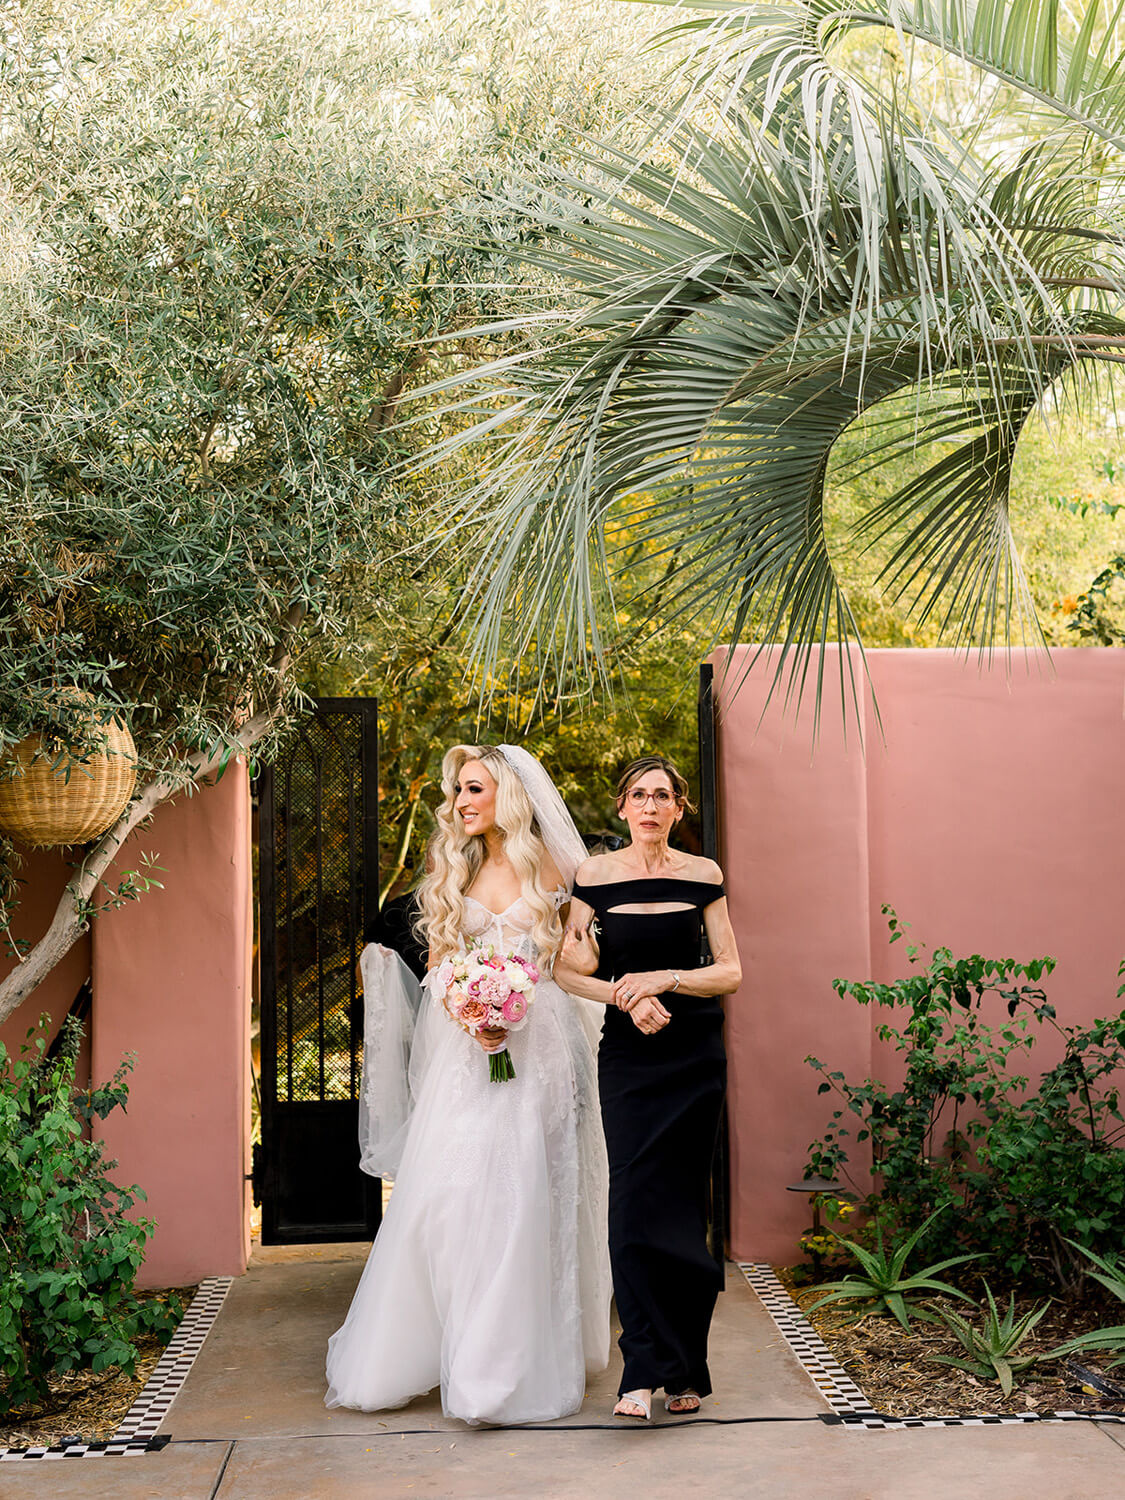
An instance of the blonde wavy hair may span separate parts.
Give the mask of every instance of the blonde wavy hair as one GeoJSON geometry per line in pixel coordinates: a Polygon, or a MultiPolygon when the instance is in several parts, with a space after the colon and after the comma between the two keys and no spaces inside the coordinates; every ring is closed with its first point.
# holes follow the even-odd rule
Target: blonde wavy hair
{"type": "Polygon", "coordinates": [[[520,881],[522,894],[535,918],[532,933],[538,951],[553,960],[562,943],[562,926],[551,893],[544,882],[543,867],[547,853],[530,800],[517,774],[497,748],[489,746],[455,745],[446,753],[442,765],[443,800],[437,812],[437,827],[429,843],[425,875],[417,893],[421,914],[416,925],[420,937],[429,945],[431,965],[462,949],[467,917],[465,899],[485,861],[484,835],[469,835],[454,807],[455,789],[464,764],[479,760],[496,780],[496,825],[504,833],[505,851],[520,881]]]}

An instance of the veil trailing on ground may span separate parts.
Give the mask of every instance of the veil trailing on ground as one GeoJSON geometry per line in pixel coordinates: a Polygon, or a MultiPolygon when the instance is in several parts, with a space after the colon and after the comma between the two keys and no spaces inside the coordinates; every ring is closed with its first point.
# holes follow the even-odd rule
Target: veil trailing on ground
{"type": "MultiPolygon", "coordinates": [[[[359,1108],[360,1167],[369,1175],[395,1177],[400,1162],[412,1106],[435,1024],[445,1019],[439,1005],[423,1004],[430,976],[420,985],[397,953],[370,943],[360,956],[364,995],[364,1053],[359,1108]]],[[[497,748],[521,782],[532,806],[544,845],[556,865],[569,892],[586,852],[584,843],[555,784],[537,760],[520,746],[502,745],[497,748]]],[[[601,1007],[577,997],[573,998],[592,1049],[596,1051],[603,1015],[601,1007]]]]}

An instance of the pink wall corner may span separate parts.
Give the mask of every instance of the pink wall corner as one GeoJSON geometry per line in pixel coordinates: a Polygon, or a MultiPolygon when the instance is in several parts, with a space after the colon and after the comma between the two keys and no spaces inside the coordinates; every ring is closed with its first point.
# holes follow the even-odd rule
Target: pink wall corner
{"type": "Polygon", "coordinates": [[[733,692],[749,652],[740,648],[725,675],[726,650],[713,656],[719,712],[720,795],[723,863],[733,924],[739,939],[744,984],[726,1003],[731,1153],[731,1251],[736,1258],[793,1262],[797,1237],[811,1222],[808,1199],[786,1188],[801,1180],[809,1143],[822,1131],[827,1114],[817,1090],[820,1077],[803,1059],[810,1054],[864,1075],[870,1067],[870,1034],[866,1017],[835,995],[831,981],[839,974],[866,973],[870,962],[865,775],[854,734],[846,742],[840,716],[825,715],[813,756],[808,704],[794,724],[775,702],[762,716],[769,682],[769,663],[760,664],[733,692]]]}
{"type": "MultiPolygon", "coordinates": [[[[83,934],[32,994],[0,1027],[0,1040],[11,1054],[17,1055],[29,1031],[45,1011],[50,1017],[49,1035],[54,1036],[91,971],[91,942],[89,932],[83,934]]],[[[16,873],[21,881],[19,909],[13,923],[13,936],[33,944],[47,931],[73,866],[67,856],[73,851],[20,849],[23,863],[16,873]]],[[[77,1063],[76,1076],[80,1086],[89,1082],[89,1029],[77,1063]]],[[[0,976],[6,975],[15,965],[13,958],[0,956],[0,976]]]]}
{"type": "Polygon", "coordinates": [[[141,1211],[158,1221],[139,1280],[141,1286],[189,1285],[209,1275],[241,1275],[249,1256],[249,1027],[252,912],[249,785],[245,762],[239,758],[217,784],[161,807],[151,826],[133,834],[121,853],[112,882],[144,852],[155,854],[164,888],[99,919],[93,932],[94,1029],[92,1069],[98,1081],[111,1075],[125,1053],[136,1053],[127,1114],[114,1113],[98,1127],[110,1155],[118,1159],[117,1181],[141,1184],[149,1198],[141,1211]]]}

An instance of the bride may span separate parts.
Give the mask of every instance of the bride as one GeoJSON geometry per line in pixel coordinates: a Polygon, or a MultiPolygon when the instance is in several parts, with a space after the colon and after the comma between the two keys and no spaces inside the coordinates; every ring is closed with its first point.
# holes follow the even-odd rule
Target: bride
{"type": "Polygon", "coordinates": [[[570,885],[585,850],[558,792],[537,761],[520,747],[455,746],[443,758],[443,799],[420,893],[420,927],[429,945],[429,969],[421,991],[397,955],[371,944],[363,953],[366,1020],[360,1131],[364,1170],[396,1179],[393,1194],[345,1322],[328,1344],[326,1405],[375,1410],[400,1406],[440,1384],[445,1415],[474,1423],[526,1423],[568,1415],[582,1404],[586,1370],[603,1369],[608,1362],[610,1281],[606,1243],[606,1160],[599,1113],[594,1051],[601,1010],[566,994],[548,977],[562,938],[570,885]],[[442,961],[481,941],[536,962],[541,974],[525,1027],[471,1036],[448,1016],[436,976],[442,961]],[[508,1047],[516,1077],[492,1083],[486,1051],[508,1047]]]}

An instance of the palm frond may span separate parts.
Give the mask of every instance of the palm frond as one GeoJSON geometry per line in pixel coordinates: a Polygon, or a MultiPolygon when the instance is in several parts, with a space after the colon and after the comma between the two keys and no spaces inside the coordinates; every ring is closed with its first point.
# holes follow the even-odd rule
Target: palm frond
{"type": "MultiPolygon", "coordinates": [[[[693,43],[680,107],[653,120],[660,144],[646,155],[596,145],[533,198],[542,240],[528,258],[569,285],[578,302],[548,323],[539,312],[472,331],[483,338],[525,332],[528,344],[481,370],[460,370],[422,391],[459,424],[430,460],[472,444],[488,457],[452,528],[475,539],[475,581],[464,601],[481,669],[536,645],[543,669],[582,680],[612,648],[605,626],[621,579],[607,532],[624,518],[677,561],[663,619],[703,616],[722,621],[727,639],[766,643],[776,685],[798,699],[825,641],[855,642],[856,628],[825,534],[825,481],[836,444],[853,423],[884,405],[893,416],[865,462],[912,473],[862,520],[857,540],[890,546],[882,582],[922,617],[935,613],[954,638],[983,648],[1038,636],[1007,513],[1012,463],[1022,428],[1048,392],[1095,360],[1125,360],[1125,227],[1110,185],[1122,176],[1125,80],[1112,39],[1119,15],[1086,12],[1070,40],[1052,41],[1057,9],[1051,1],[878,0],[861,10],[817,0],[758,7],[700,0],[674,34],[693,43]],[[833,61],[842,36],[870,24],[947,49],[1055,110],[1060,126],[1003,166],[921,122],[897,93],[886,98],[833,61]],[[691,109],[707,101],[706,129],[691,109]]],[[[823,688],[823,654],[815,672],[817,704],[823,688]]]]}

